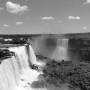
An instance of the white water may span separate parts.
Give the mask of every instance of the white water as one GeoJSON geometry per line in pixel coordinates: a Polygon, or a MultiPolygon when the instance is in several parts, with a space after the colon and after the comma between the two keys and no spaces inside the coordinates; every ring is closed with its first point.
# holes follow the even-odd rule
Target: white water
{"type": "Polygon", "coordinates": [[[57,46],[53,53],[50,57],[53,59],[58,60],[69,60],[68,47],[68,39],[58,39],[57,44],[57,46]]]}
{"type": "Polygon", "coordinates": [[[17,47],[10,47],[9,50],[15,52],[15,57],[13,56],[12,58],[6,59],[0,64],[0,90],[32,90],[34,89],[30,88],[31,87],[28,85],[28,89],[24,88],[27,87],[27,84],[28,82],[31,83],[36,80],[38,80],[38,76],[39,76],[41,72],[38,72],[34,70],[30,69],[28,60],[30,60],[33,62],[31,63],[37,64],[35,63],[39,64],[41,64],[36,62],[36,57],[33,50],[31,46],[29,46],[29,50],[27,51],[31,52],[28,54],[30,54],[28,57],[26,46],[19,46],[17,47]]]}
{"type": "MultiPolygon", "coordinates": [[[[36,89],[31,87],[32,82],[36,81],[40,78],[37,77],[43,72],[39,72],[30,68],[29,65],[29,61],[30,59],[31,63],[42,66],[45,64],[41,62],[37,62],[35,54],[32,47],[30,45],[26,50],[26,46],[20,46],[16,47],[10,47],[9,50],[15,52],[15,58],[14,56],[11,58],[4,60],[0,66],[0,90],[61,90],[57,88],[57,89],[53,87],[50,89],[44,88],[36,89]],[[28,53],[27,51],[28,49],[28,53]]],[[[65,88],[61,89],[64,90],[68,90],[65,88]]]]}

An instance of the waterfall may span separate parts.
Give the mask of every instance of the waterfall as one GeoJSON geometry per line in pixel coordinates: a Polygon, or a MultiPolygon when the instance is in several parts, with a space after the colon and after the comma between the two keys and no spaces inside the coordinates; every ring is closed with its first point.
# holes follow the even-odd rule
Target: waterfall
{"type": "Polygon", "coordinates": [[[29,44],[29,51],[33,53],[30,53],[30,57],[29,55],[31,63],[34,64],[41,66],[44,66],[46,64],[44,62],[38,61],[37,61],[34,50],[33,49],[29,44]]]}
{"type": "Polygon", "coordinates": [[[50,57],[53,59],[58,60],[63,60],[61,59],[65,60],[69,60],[68,49],[68,39],[59,39],[57,40],[57,44],[56,48],[53,53],[50,57]]]}
{"type": "MultiPolygon", "coordinates": [[[[70,90],[65,86],[64,86],[60,89],[59,87],[55,87],[51,85],[48,85],[48,89],[47,87],[38,88],[35,88],[31,86],[33,82],[37,81],[41,78],[39,77],[41,73],[42,75],[42,71],[38,71],[31,68],[30,69],[30,65],[36,64],[35,65],[43,66],[46,65],[42,62],[41,61],[37,61],[33,48],[29,45],[22,45],[24,46],[11,47],[7,48],[11,51],[15,52],[15,56],[12,56],[12,58],[10,58],[3,60],[1,64],[0,65],[0,90],[70,90]]],[[[65,40],[64,45],[62,43],[62,46],[66,45],[65,47],[67,46],[65,42],[66,42],[65,40]]]]}
{"type": "Polygon", "coordinates": [[[38,63],[34,52],[32,47],[29,45],[28,46],[24,45],[23,46],[11,47],[8,48],[9,50],[15,52],[15,56],[12,56],[12,58],[6,59],[0,64],[0,90],[35,90],[31,88],[27,83],[31,84],[32,82],[38,80],[38,76],[43,72],[39,72],[35,70],[31,69],[30,68],[30,63],[33,64],[39,65],[43,65],[44,64],[40,62],[38,63]],[[24,88],[27,87],[29,86],[29,88],[27,89],[24,88]]]}

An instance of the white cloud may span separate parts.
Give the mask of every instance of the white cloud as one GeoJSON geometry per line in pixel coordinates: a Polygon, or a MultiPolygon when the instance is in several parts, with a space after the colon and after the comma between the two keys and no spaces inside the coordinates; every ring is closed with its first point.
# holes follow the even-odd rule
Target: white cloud
{"type": "Polygon", "coordinates": [[[28,6],[26,5],[21,6],[20,4],[14,3],[10,1],[7,1],[6,4],[6,8],[9,13],[17,14],[20,13],[21,14],[28,10],[28,6]]]}
{"type": "Polygon", "coordinates": [[[85,26],[81,28],[84,30],[86,30],[88,28],[85,26]]]}
{"type": "Polygon", "coordinates": [[[75,19],[80,20],[80,17],[78,16],[75,17],[77,18],[75,19]]]}
{"type": "Polygon", "coordinates": [[[3,27],[9,27],[9,25],[5,24],[4,23],[3,27]]]}
{"type": "Polygon", "coordinates": [[[68,16],[68,19],[71,20],[80,20],[80,17],[78,16],[68,16]]]}
{"type": "Polygon", "coordinates": [[[90,0],[85,0],[85,3],[84,1],[83,5],[90,4],[90,0]]]}
{"type": "Polygon", "coordinates": [[[16,25],[22,25],[24,23],[22,22],[16,22],[16,25]]]}
{"type": "Polygon", "coordinates": [[[51,16],[47,17],[43,17],[40,19],[45,20],[54,20],[55,18],[51,16]]]}

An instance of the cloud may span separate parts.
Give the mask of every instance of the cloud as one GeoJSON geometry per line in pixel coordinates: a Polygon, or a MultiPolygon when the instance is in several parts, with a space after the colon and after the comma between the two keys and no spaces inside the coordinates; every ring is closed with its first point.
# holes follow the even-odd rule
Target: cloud
{"type": "Polygon", "coordinates": [[[47,17],[43,17],[40,19],[45,20],[54,20],[55,18],[51,16],[47,17]]]}
{"type": "Polygon", "coordinates": [[[86,30],[88,28],[85,26],[81,28],[84,30],[86,30]]]}
{"type": "Polygon", "coordinates": [[[86,0],[83,4],[83,5],[90,4],[90,0],[86,0]]]}
{"type": "Polygon", "coordinates": [[[68,16],[68,19],[71,20],[80,20],[80,17],[78,16],[68,16]]]}
{"type": "Polygon", "coordinates": [[[9,27],[9,25],[5,24],[4,23],[3,27],[9,27]]]}
{"type": "Polygon", "coordinates": [[[16,22],[16,25],[22,25],[24,23],[22,22],[16,22]]]}
{"type": "Polygon", "coordinates": [[[21,6],[20,4],[14,3],[10,1],[7,1],[6,4],[6,8],[9,13],[16,14],[22,14],[26,11],[28,10],[28,6],[26,5],[21,6]]]}

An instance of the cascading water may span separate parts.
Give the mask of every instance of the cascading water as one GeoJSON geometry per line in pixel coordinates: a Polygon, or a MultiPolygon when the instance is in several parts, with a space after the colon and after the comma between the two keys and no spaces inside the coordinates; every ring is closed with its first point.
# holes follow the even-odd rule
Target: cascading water
{"type": "Polygon", "coordinates": [[[41,66],[44,66],[46,64],[44,62],[38,61],[37,60],[33,49],[29,44],[29,51],[33,53],[30,53],[29,55],[31,63],[41,66]]]}
{"type": "Polygon", "coordinates": [[[6,59],[1,63],[0,68],[0,90],[36,90],[31,88],[29,84],[31,84],[32,82],[38,80],[38,76],[42,73],[32,69],[30,69],[29,63],[31,62],[33,64],[41,65],[40,61],[39,64],[36,60],[36,57],[33,50],[31,46],[29,44],[28,48],[24,45],[25,46],[10,47],[9,50],[15,52],[15,57],[13,56],[12,58],[6,59]],[[28,84],[26,83],[30,83],[28,84]]]}
{"type": "Polygon", "coordinates": [[[44,37],[38,37],[40,38],[35,38],[35,40],[32,40],[31,44],[33,48],[37,55],[41,55],[45,57],[49,57],[51,59],[58,60],[56,61],[64,59],[65,60],[69,60],[70,55],[69,54],[68,43],[69,45],[69,39],[67,38],[58,38],[44,37]]]}
{"type": "Polygon", "coordinates": [[[55,50],[51,56],[49,56],[53,59],[58,60],[69,60],[68,49],[68,39],[58,39],[57,41],[57,45],[55,50]]]}
{"type": "MultiPolygon", "coordinates": [[[[39,76],[41,73],[42,75],[42,71],[32,70],[34,69],[30,68],[30,65],[33,64],[41,66],[43,66],[46,64],[39,61],[39,63],[36,59],[36,58],[33,48],[29,45],[22,45],[24,46],[10,47],[9,50],[15,52],[15,56],[11,57],[13,58],[6,59],[1,63],[0,68],[0,90],[60,90],[60,88],[57,88],[53,86],[51,88],[50,84],[48,88],[44,87],[40,88],[34,88],[31,86],[33,82],[38,81],[40,79],[39,76]]],[[[64,88],[61,88],[61,90],[68,90],[64,85],[64,88]]]]}

